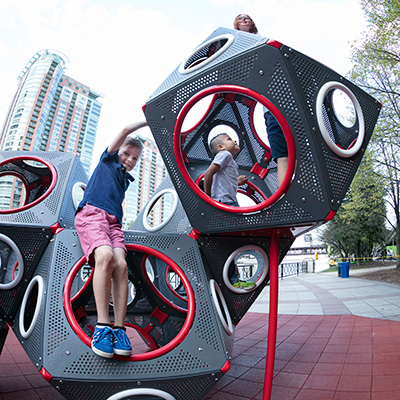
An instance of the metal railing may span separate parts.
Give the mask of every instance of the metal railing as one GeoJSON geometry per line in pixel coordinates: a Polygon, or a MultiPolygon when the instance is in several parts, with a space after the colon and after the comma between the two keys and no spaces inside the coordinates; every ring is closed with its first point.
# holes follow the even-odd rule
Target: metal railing
{"type": "Polygon", "coordinates": [[[303,262],[284,263],[280,264],[278,270],[278,276],[282,279],[285,277],[293,276],[297,275],[297,276],[303,273],[307,273],[308,271],[308,262],[306,261],[301,261],[303,262]]]}

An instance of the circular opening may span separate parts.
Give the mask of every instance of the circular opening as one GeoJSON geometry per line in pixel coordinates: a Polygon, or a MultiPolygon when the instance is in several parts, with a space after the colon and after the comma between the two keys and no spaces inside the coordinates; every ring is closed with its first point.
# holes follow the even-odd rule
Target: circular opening
{"type": "Polygon", "coordinates": [[[216,281],[212,279],[210,282],[211,295],[219,318],[222,325],[229,336],[233,335],[233,325],[231,317],[226,303],[221,290],[216,281]]]}
{"type": "Polygon", "coordinates": [[[178,71],[182,74],[187,74],[195,71],[202,68],[208,64],[213,60],[218,57],[228,49],[233,42],[234,36],[230,34],[225,34],[214,38],[210,39],[202,44],[191,53],[180,65],[178,71]]]}
{"type": "Polygon", "coordinates": [[[24,264],[21,252],[15,243],[11,239],[1,233],[0,235],[0,290],[8,290],[13,288],[18,285],[22,278],[24,271],[24,264]]]}
{"type": "MultiPolygon", "coordinates": [[[[287,123],[283,116],[275,106],[267,99],[256,92],[244,87],[229,85],[211,86],[199,92],[186,102],[178,116],[174,131],[174,149],[176,161],[182,175],[186,182],[199,197],[216,208],[235,213],[254,213],[269,207],[282,197],[286,192],[290,185],[295,166],[295,148],[293,136],[287,123]],[[253,165],[249,165],[247,175],[265,196],[256,204],[236,207],[223,204],[206,195],[199,185],[194,182],[185,165],[188,157],[190,163],[190,153],[186,152],[185,146],[192,141],[192,134],[181,130],[187,114],[196,103],[206,97],[214,95],[213,100],[220,99],[224,102],[223,107],[236,102],[252,107],[259,103],[270,111],[284,135],[288,154],[288,167],[282,183],[270,189],[264,180],[269,170],[266,165],[262,166],[256,159],[253,165]],[[184,148],[186,155],[182,156],[184,148]]],[[[236,158],[238,160],[243,149],[243,143],[248,133],[245,129],[250,129],[256,139],[261,146],[261,153],[262,162],[266,159],[270,159],[271,154],[267,145],[260,137],[266,137],[266,126],[264,121],[263,134],[258,135],[255,131],[254,122],[250,120],[250,126],[246,128],[244,124],[239,123],[236,131],[230,123],[214,120],[211,127],[204,123],[195,134],[206,135],[204,142],[206,147],[211,139],[210,131],[216,126],[220,129],[232,128],[235,132],[235,139],[238,138],[238,142],[241,149],[236,158]]],[[[203,165],[204,171],[212,161],[210,148],[206,149],[208,160],[204,159],[203,165]]],[[[245,157],[253,151],[246,149],[245,157]]],[[[245,144],[249,147],[253,145],[250,143],[245,144]]],[[[199,154],[197,146],[195,150],[199,154]]],[[[196,160],[196,154],[192,157],[196,160]]],[[[254,119],[254,112],[251,117],[254,119]]]]}
{"type": "Polygon", "coordinates": [[[349,128],[353,126],[356,122],[356,111],[353,103],[351,99],[343,90],[339,89],[334,89],[332,92],[332,100],[333,110],[336,117],[342,125],[349,128]]]}
{"type": "Polygon", "coordinates": [[[37,204],[47,197],[55,187],[57,174],[53,165],[46,161],[35,157],[27,156],[22,156],[5,160],[0,163],[0,182],[2,190],[2,194],[0,202],[0,214],[12,213],[24,210],[37,204]]]}
{"type": "Polygon", "coordinates": [[[346,158],[354,156],[361,148],[365,134],[365,126],[364,119],[361,107],[356,97],[350,89],[341,83],[332,81],[324,84],[319,91],[316,102],[317,121],[322,135],[329,148],[338,155],[346,158]],[[358,128],[356,123],[358,120],[358,128]]]}
{"type": "Polygon", "coordinates": [[[143,214],[143,225],[148,231],[153,232],[162,229],[172,218],[176,211],[178,203],[178,196],[175,190],[169,189],[164,189],[158,193],[149,201],[143,214]]]}
{"type": "Polygon", "coordinates": [[[35,276],[30,283],[26,291],[22,300],[20,313],[19,320],[19,327],[20,333],[23,339],[29,338],[33,331],[34,327],[35,327],[39,316],[41,303],[42,303],[44,283],[42,276],[35,276]]]}
{"type": "Polygon", "coordinates": [[[266,128],[265,114],[268,110],[265,106],[258,102],[257,102],[254,108],[253,115],[253,122],[254,130],[257,135],[258,141],[267,148],[270,148],[270,144],[266,128]]]}
{"type": "Polygon", "coordinates": [[[84,192],[86,188],[86,184],[82,182],[76,182],[73,187],[72,190],[72,197],[73,203],[75,210],[77,209],[84,196],[84,192]]]}
{"type": "Polygon", "coordinates": [[[15,210],[22,207],[26,204],[27,199],[26,195],[26,191],[27,183],[20,176],[9,173],[11,174],[6,174],[0,177],[0,183],[1,191],[2,195],[0,199],[0,211],[7,210],[15,210]]]}
{"type": "Polygon", "coordinates": [[[207,96],[197,102],[188,112],[182,126],[182,132],[186,132],[194,130],[196,127],[200,125],[204,118],[208,113],[210,111],[214,101],[214,97],[212,94],[211,96],[207,96]]]}
{"type": "Polygon", "coordinates": [[[150,260],[147,258],[146,257],[145,266],[146,271],[148,278],[152,281],[150,282],[154,282],[155,278],[155,275],[153,267],[151,264],[150,260]]]}
{"type": "Polygon", "coordinates": [[[81,278],[82,281],[85,282],[87,281],[93,272],[93,268],[87,264],[85,264],[84,268],[83,266],[80,272],[81,278]]]}
{"type": "MultiPolygon", "coordinates": [[[[169,298],[167,294],[172,293],[176,297],[181,298],[177,291],[172,288],[169,279],[171,275],[175,274],[174,280],[175,284],[179,280],[181,286],[180,291],[186,294],[184,286],[181,280],[179,275],[166,263],[157,258],[151,257],[145,256],[142,261],[142,265],[143,273],[148,285],[160,300],[167,305],[172,308],[180,312],[185,313],[187,312],[187,308],[184,308],[174,303],[174,299],[169,298]],[[148,272],[148,266],[152,262],[158,264],[157,268],[158,274],[156,274],[158,279],[151,280],[151,276],[148,272]],[[168,291],[162,290],[165,285],[168,289],[168,291]],[[160,273],[161,270],[165,273],[160,273]],[[150,262],[150,257],[152,260],[150,262]]],[[[187,298],[182,299],[186,304],[187,298]]],[[[187,306],[185,303],[185,307],[187,306]]]]}
{"type": "Polygon", "coordinates": [[[209,147],[212,140],[217,136],[221,134],[227,134],[231,139],[237,143],[240,143],[238,134],[236,132],[231,126],[222,123],[213,127],[208,134],[207,142],[209,147]]]}
{"type": "Polygon", "coordinates": [[[133,397],[137,396],[141,396],[140,399],[143,400],[143,396],[152,396],[147,400],[177,400],[173,396],[163,391],[157,389],[145,388],[141,388],[139,389],[129,389],[115,394],[108,398],[108,400],[127,400],[133,397]]]}
{"type": "MultiPolygon", "coordinates": [[[[136,253],[142,253],[145,257],[152,256],[157,258],[168,265],[179,277],[183,283],[188,299],[186,315],[185,320],[179,332],[173,339],[163,346],[152,351],[145,353],[135,354],[130,357],[126,357],[114,356],[114,358],[126,361],[145,361],[159,357],[167,353],[178,346],[187,336],[193,323],[195,311],[195,298],[193,290],[188,279],[181,269],[174,261],[157,250],[140,245],[130,244],[126,244],[127,250],[136,253]]],[[[91,345],[91,339],[83,330],[76,319],[72,309],[71,298],[71,290],[74,279],[86,262],[85,257],[82,257],[72,268],[69,273],[64,284],[63,297],[64,308],[66,315],[68,321],[75,333],[83,343],[90,347],[91,345]]],[[[141,266],[146,270],[145,260],[141,266]]],[[[144,274],[145,278],[148,275],[144,274]]]]}
{"type": "Polygon", "coordinates": [[[236,293],[241,294],[254,290],[262,284],[268,273],[269,269],[269,260],[267,255],[261,247],[253,245],[247,245],[239,248],[232,253],[225,262],[223,270],[223,279],[226,286],[232,291],[236,293]],[[254,282],[254,286],[246,288],[246,289],[234,287],[230,280],[230,276],[232,280],[238,279],[244,282],[254,282]]]}
{"type": "Polygon", "coordinates": [[[183,302],[187,302],[187,295],[184,287],[182,282],[177,274],[173,271],[172,272],[168,266],[165,271],[165,279],[168,287],[171,292],[172,293],[183,302]]]}
{"type": "MultiPolygon", "coordinates": [[[[268,198],[257,186],[250,181],[249,180],[246,184],[238,187],[237,195],[237,199],[240,207],[246,207],[258,204],[263,201],[267,200],[268,198]]],[[[200,187],[204,187],[204,172],[196,179],[195,183],[200,187]]]]}

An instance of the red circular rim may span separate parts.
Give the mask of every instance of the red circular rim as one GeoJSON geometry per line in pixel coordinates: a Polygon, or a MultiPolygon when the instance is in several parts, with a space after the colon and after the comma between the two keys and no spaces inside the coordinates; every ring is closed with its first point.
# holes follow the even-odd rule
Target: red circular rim
{"type": "Polygon", "coordinates": [[[158,347],[158,346],[154,339],[151,336],[151,335],[142,328],[138,326],[131,323],[126,323],[125,326],[135,329],[138,332],[148,341],[148,345],[151,350],[153,351],[159,348],[158,347]]]}
{"type": "Polygon", "coordinates": [[[144,256],[142,260],[142,272],[144,276],[146,281],[149,286],[159,299],[166,303],[172,308],[178,311],[183,313],[187,313],[188,310],[185,309],[175,304],[170,300],[163,295],[153,283],[149,277],[147,273],[146,267],[145,263],[148,258],[148,256],[144,256]]]}
{"type": "Polygon", "coordinates": [[[260,94],[250,89],[244,87],[232,85],[220,85],[207,88],[195,94],[182,108],[177,118],[174,130],[173,143],[175,156],[178,168],[189,187],[203,200],[209,204],[219,209],[233,213],[254,213],[269,207],[283,196],[289,188],[294,171],[295,165],[295,145],[292,133],[287,122],[279,110],[270,101],[260,94]],[[281,127],[287,143],[288,151],[288,168],[284,180],[275,193],[264,201],[253,206],[241,207],[230,206],[219,202],[206,195],[195,183],[190,176],[185,165],[181,149],[181,138],[182,134],[181,129],[184,119],[191,108],[195,103],[206,96],[215,93],[232,93],[241,94],[251,98],[266,106],[277,120],[281,127]]]}
{"type": "Polygon", "coordinates": [[[262,146],[266,149],[270,150],[270,148],[259,136],[257,131],[255,127],[254,120],[254,115],[256,104],[256,103],[251,107],[250,112],[250,125],[253,132],[257,140],[260,144],[262,146]]]}
{"type": "MultiPolygon", "coordinates": [[[[265,194],[265,193],[260,190],[253,182],[249,181],[246,182],[246,183],[249,187],[250,188],[256,192],[265,200],[269,199],[268,198],[265,194]]],[[[195,183],[198,187],[199,186],[201,181],[204,177],[204,173],[202,173],[196,178],[195,183]]],[[[250,197],[244,190],[238,189],[238,193],[240,193],[247,196],[248,197],[250,197]]]]}
{"type": "MultiPolygon", "coordinates": [[[[85,282],[81,289],[77,292],[71,300],[71,303],[74,303],[84,292],[90,284],[93,278],[94,273],[94,269],[93,267],[88,278],[85,282]]],[[[85,256],[81,257],[85,260],[85,262],[81,267],[81,269],[83,265],[87,263],[86,257],[85,256]]],[[[77,261],[80,262],[81,260],[77,261]]]]}
{"type": "Polygon", "coordinates": [[[182,132],[182,135],[186,135],[190,132],[197,128],[204,120],[207,115],[210,111],[211,110],[216,98],[217,98],[217,95],[214,95],[210,102],[209,107],[208,105],[207,109],[202,117],[201,117],[197,123],[195,123],[193,127],[184,132],[182,132]]]}
{"type": "MultiPolygon", "coordinates": [[[[0,167],[8,163],[15,161],[22,161],[29,160],[39,162],[43,164],[50,170],[52,178],[51,183],[47,190],[41,197],[30,203],[16,209],[0,210],[0,214],[7,214],[19,212],[23,211],[36,205],[42,201],[51,193],[55,186],[57,181],[57,173],[55,167],[51,163],[38,157],[30,156],[20,156],[4,160],[4,161],[0,162],[0,167]]],[[[2,175],[13,175],[20,176],[7,171],[3,171],[2,175]]],[[[27,190],[26,196],[28,199],[28,190],[27,190]]]]}
{"type": "Polygon", "coordinates": [[[28,183],[26,179],[23,175],[18,172],[12,171],[6,172],[8,171],[4,171],[0,173],[0,177],[13,176],[21,180],[24,187],[25,193],[25,197],[24,204],[22,207],[8,210],[0,210],[0,213],[5,211],[10,212],[17,210],[17,211],[23,207],[27,205],[28,198],[29,196],[28,183]]]}
{"type": "Polygon", "coordinates": [[[169,280],[168,277],[169,269],[170,269],[168,265],[164,273],[165,279],[167,286],[172,293],[174,295],[179,299],[184,302],[187,303],[187,299],[180,295],[175,291],[171,285],[169,280]]]}
{"type": "MultiPolygon", "coordinates": [[[[257,185],[256,186],[253,182],[247,181],[246,183],[249,187],[251,189],[258,193],[264,200],[267,200],[268,198],[265,194],[265,193],[260,190],[257,185]]],[[[249,197],[245,191],[240,189],[239,188],[238,192],[245,195],[249,197]]]]}
{"type": "MultiPolygon", "coordinates": [[[[178,275],[184,285],[188,298],[188,307],[186,319],[180,331],[175,338],[165,345],[148,353],[135,354],[130,357],[113,356],[116,359],[120,359],[126,361],[144,361],[153,359],[161,356],[172,350],[185,340],[193,323],[195,314],[195,298],[193,290],[188,279],[179,266],[172,260],[157,250],[142,245],[132,244],[126,244],[127,250],[138,251],[148,255],[152,255],[160,259],[170,266],[178,275]]],[[[72,310],[71,299],[70,294],[73,281],[80,269],[86,262],[86,258],[82,256],[69,272],[65,281],[63,292],[63,302],[65,314],[68,321],[75,333],[81,341],[89,347],[91,347],[91,340],[83,331],[77,321],[72,310]]]]}

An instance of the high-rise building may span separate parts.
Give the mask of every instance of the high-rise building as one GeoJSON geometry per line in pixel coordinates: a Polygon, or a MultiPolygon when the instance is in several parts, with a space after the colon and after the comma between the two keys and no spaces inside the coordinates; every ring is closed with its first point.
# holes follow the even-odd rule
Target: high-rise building
{"type": "MultiPolygon", "coordinates": [[[[166,175],[166,170],[162,158],[154,141],[147,138],[138,137],[141,141],[143,145],[142,153],[139,162],[130,173],[136,179],[130,186],[126,193],[124,207],[123,228],[127,229],[136,218],[139,213],[147,204],[150,198],[153,194],[166,175]]],[[[151,224],[159,224],[162,219],[168,214],[172,206],[172,202],[165,198],[161,198],[149,217],[151,224]]]]}
{"type": "Polygon", "coordinates": [[[5,119],[0,135],[0,150],[60,151],[73,152],[79,155],[85,169],[89,174],[94,144],[101,108],[99,97],[103,97],[99,93],[64,74],[64,70],[66,66],[66,57],[54,51],[44,50],[34,55],[19,75],[19,83],[5,119]]]}

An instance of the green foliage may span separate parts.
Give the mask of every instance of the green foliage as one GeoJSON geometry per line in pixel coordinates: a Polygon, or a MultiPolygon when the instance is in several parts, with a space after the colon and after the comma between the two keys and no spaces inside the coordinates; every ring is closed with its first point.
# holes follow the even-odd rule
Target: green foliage
{"type": "Polygon", "coordinates": [[[372,256],[375,250],[383,245],[388,233],[385,227],[386,206],[384,198],[384,189],[381,181],[379,177],[375,172],[373,160],[370,153],[366,153],[364,158],[348,192],[345,200],[335,217],[328,225],[322,235],[322,239],[331,246],[335,254],[346,258],[352,256],[359,258],[372,256]]]}
{"type": "MultiPolygon", "coordinates": [[[[372,139],[370,148],[377,163],[374,172],[378,174],[384,186],[386,200],[391,209],[391,213],[388,219],[392,226],[396,231],[397,254],[400,254],[400,156],[400,96],[400,0],[361,0],[360,3],[365,13],[366,18],[369,23],[368,31],[363,36],[353,47],[353,67],[350,78],[355,83],[362,87],[383,104],[382,111],[372,139]]],[[[397,265],[400,267],[400,258],[397,265]]]]}

